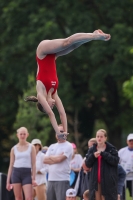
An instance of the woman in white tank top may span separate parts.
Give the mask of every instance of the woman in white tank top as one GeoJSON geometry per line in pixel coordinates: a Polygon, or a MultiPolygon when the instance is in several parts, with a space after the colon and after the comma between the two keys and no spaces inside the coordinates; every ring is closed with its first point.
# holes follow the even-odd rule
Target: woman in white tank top
{"type": "Polygon", "coordinates": [[[7,178],[7,182],[6,189],[10,191],[13,187],[15,198],[17,200],[21,200],[23,199],[22,194],[22,189],[23,189],[25,200],[32,200],[32,185],[35,186],[36,186],[35,175],[36,169],[35,165],[36,161],[36,157],[35,148],[33,145],[26,141],[29,134],[27,129],[24,127],[22,127],[17,130],[17,136],[19,141],[17,145],[16,145],[11,149],[10,156],[10,163],[7,178]]]}

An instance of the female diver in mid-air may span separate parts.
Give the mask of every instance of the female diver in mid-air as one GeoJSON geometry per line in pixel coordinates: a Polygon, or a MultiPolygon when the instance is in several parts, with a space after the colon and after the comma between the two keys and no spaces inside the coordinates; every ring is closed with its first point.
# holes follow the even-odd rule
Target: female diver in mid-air
{"type": "Polygon", "coordinates": [[[43,112],[47,113],[50,119],[52,125],[57,135],[60,134],[60,133],[56,119],[54,114],[52,110],[55,104],[59,113],[61,122],[63,126],[63,130],[67,133],[67,120],[65,111],[62,103],[60,98],[59,97],[57,92],[58,84],[58,79],[56,71],[56,59],[60,56],[66,55],[83,44],[89,42],[93,40],[100,40],[107,41],[111,38],[110,34],[106,34],[100,30],[98,30],[100,29],[96,30],[92,33],[77,33],[69,37],[64,39],[60,39],[46,40],[41,41],[37,48],[36,53],[36,58],[38,67],[36,79],[37,81],[36,87],[37,93],[37,97],[32,96],[26,97],[25,101],[30,101],[37,102],[37,106],[40,111],[43,112]]]}

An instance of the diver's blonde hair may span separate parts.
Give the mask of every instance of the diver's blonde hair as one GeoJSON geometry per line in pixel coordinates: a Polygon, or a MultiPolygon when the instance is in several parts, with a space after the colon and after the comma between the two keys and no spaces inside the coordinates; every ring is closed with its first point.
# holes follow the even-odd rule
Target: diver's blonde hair
{"type": "Polygon", "coordinates": [[[36,103],[37,109],[46,114],[47,114],[40,103],[38,101],[37,97],[33,96],[29,96],[24,99],[27,103],[28,101],[35,102],[36,103]]]}

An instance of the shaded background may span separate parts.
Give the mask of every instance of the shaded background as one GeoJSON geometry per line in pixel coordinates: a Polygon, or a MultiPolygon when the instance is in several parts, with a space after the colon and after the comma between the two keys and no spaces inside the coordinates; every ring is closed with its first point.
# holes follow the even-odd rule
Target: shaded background
{"type": "MultiPolygon", "coordinates": [[[[6,172],[9,164],[9,156],[10,148],[17,142],[16,135],[16,129],[22,126],[27,127],[30,133],[29,142],[34,138],[38,138],[42,140],[43,145],[49,146],[51,143],[55,142],[54,131],[47,116],[40,113],[36,108],[35,103],[27,103],[23,100],[26,95],[36,95],[35,86],[36,66],[35,54],[37,45],[41,40],[67,37],[77,32],[92,32],[96,29],[100,28],[105,32],[110,33],[112,37],[110,41],[106,42],[100,41],[93,41],[82,46],[73,52],[65,56],[61,57],[57,60],[57,68],[59,80],[59,87],[58,92],[66,110],[68,120],[69,140],[76,143],[80,153],[84,155],[87,149],[87,142],[95,133],[98,128],[105,128],[108,132],[108,140],[119,149],[125,144],[127,135],[132,132],[133,118],[133,28],[133,0],[128,1],[122,0],[113,0],[109,1],[101,0],[79,0],[67,1],[63,0],[57,1],[49,0],[45,1],[39,0],[35,1],[21,0],[6,1],[2,0],[0,2],[0,85],[0,171],[6,172]]],[[[60,123],[56,109],[54,109],[58,122],[60,123]]]]}

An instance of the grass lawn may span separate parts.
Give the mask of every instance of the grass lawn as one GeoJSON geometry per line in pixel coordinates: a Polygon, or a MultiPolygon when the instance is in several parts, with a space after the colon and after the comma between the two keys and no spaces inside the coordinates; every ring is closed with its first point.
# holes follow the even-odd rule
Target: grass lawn
{"type": "Polygon", "coordinates": [[[126,200],[133,200],[133,198],[129,196],[129,192],[130,191],[126,190],[126,200]]]}

